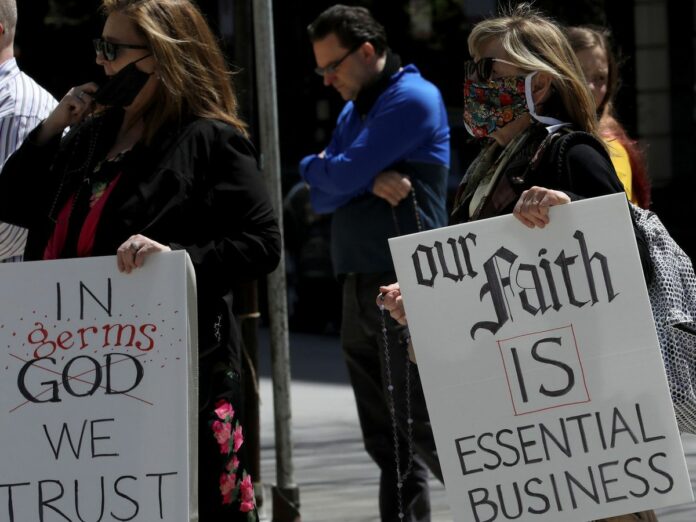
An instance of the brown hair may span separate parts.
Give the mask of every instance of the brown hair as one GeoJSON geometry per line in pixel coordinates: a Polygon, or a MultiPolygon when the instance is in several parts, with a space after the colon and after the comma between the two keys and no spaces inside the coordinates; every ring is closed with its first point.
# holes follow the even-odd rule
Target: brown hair
{"type": "Polygon", "coordinates": [[[633,198],[637,205],[643,208],[649,208],[651,196],[651,189],[647,171],[645,155],[636,140],[631,139],[614,114],[613,100],[620,85],[618,60],[611,47],[611,32],[606,28],[591,26],[566,27],[566,34],[574,52],[599,48],[604,52],[608,66],[607,91],[603,100],[596,108],[599,119],[599,131],[601,136],[609,140],[616,140],[626,149],[631,169],[631,174],[633,198]]]}
{"type": "Polygon", "coordinates": [[[610,115],[613,113],[613,101],[619,86],[618,62],[615,54],[612,50],[610,39],[610,32],[605,28],[589,26],[566,27],[566,34],[570,44],[576,54],[581,51],[599,48],[604,52],[608,66],[607,91],[604,98],[597,107],[597,114],[600,119],[605,112],[610,115]]]}
{"type": "Polygon", "coordinates": [[[218,43],[201,12],[190,0],[102,0],[102,10],[107,15],[116,12],[122,13],[130,19],[146,40],[157,65],[156,72],[161,80],[151,106],[144,113],[146,141],[150,141],[157,131],[167,124],[177,124],[187,117],[191,116],[221,120],[237,128],[242,134],[246,135],[246,126],[238,115],[238,104],[231,80],[231,74],[218,43]]]}

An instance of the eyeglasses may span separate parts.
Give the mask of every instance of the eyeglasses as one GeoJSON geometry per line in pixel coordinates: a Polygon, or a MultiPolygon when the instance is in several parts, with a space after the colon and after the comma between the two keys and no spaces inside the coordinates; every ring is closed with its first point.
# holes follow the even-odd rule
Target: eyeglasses
{"type": "Polygon", "coordinates": [[[144,45],[136,45],[116,43],[105,40],[101,38],[97,38],[93,40],[94,49],[97,54],[101,54],[105,60],[112,61],[116,59],[117,53],[119,48],[136,49],[147,49],[148,47],[144,45]]]}
{"type": "Polygon", "coordinates": [[[502,59],[487,57],[477,60],[479,61],[470,60],[465,63],[465,74],[467,79],[473,79],[475,77],[480,81],[488,81],[492,77],[494,62],[504,63],[509,65],[516,66],[513,63],[502,59]]]}
{"type": "Polygon", "coordinates": [[[325,67],[316,67],[314,70],[316,74],[323,77],[327,74],[335,74],[338,68],[345,59],[355,52],[362,46],[364,42],[359,43],[361,44],[355,46],[348,51],[344,56],[337,60],[331,63],[325,67]]]}

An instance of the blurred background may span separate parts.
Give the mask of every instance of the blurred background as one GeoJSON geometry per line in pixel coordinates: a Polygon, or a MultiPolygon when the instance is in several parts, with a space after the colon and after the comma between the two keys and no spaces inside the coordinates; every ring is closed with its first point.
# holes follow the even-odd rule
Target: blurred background
{"type": "MultiPolygon", "coordinates": [[[[539,0],[535,4],[565,25],[594,24],[610,27],[622,59],[621,71],[622,85],[617,97],[616,112],[631,136],[639,139],[647,153],[653,198],[652,208],[692,259],[696,256],[696,0],[539,0]]],[[[329,217],[312,214],[298,174],[298,162],[304,155],[319,151],[326,145],[343,102],[334,90],[325,88],[313,72],[314,60],[305,27],[323,10],[336,2],[313,0],[284,0],[273,2],[282,177],[291,329],[319,333],[336,333],[340,314],[339,292],[332,274],[328,249],[329,217]],[[326,295],[336,295],[334,306],[327,306],[326,295]],[[324,296],[322,306],[317,306],[319,292],[324,296]]],[[[449,112],[452,135],[451,187],[455,187],[478,146],[470,142],[461,122],[462,104],[463,63],[469,58],[465,42],[472,25],[513,0],[376,0],[350,3],[367,6],[386,28],[390,46],[407,63],[415,63],[424,75],[441,89],[449,112]]],[[[99,0],[18,0],[19,18],[16,42],[19,66],[60,99],[71,86],[98,78],[91,39],[100,35],[102,21],[98,12],[99,0]]],[[[250,124],[253,137],[258,133],[256,102],[251,0],[199,0],[199,4],[220,37],[227,55],[237,72],[235,80],[245,118],[250,124]]]]}

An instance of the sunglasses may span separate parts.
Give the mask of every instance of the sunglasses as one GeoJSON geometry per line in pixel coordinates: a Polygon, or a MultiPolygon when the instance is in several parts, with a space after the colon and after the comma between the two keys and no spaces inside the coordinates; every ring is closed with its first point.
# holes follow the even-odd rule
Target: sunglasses
{"type": "Polygon", "coordinates": [[[101,54],[105,60],[112,61],[116,59],[119,48],[134,49],[146,49],[149,47],[142,45],[136,45],[115,43],[99,38],[93,39],[94,50],[97,54],[101,54]]]}
{"type": "Polygon", "coordinates": [[[516,65],[506,60],[495,58],[487,57],[477,60],[479,61],[470,60],[465,63],[465,75],[466,79],[477,79],[480,81],[490,81],[493,71],[494,62],[499,62],[514,66],[516,65]]]}
{"type": "Polygon", "coordinates": [[[323,77],[328,74],[332,75],[336,73],[337,69],[345,59],[355,52],[362,46],[364,42],[362,42],[355,46],[348,51],[344,56],[337,60],[331,63],[325,67],[317,67],[313,70],[316,74],[323,77]]]}

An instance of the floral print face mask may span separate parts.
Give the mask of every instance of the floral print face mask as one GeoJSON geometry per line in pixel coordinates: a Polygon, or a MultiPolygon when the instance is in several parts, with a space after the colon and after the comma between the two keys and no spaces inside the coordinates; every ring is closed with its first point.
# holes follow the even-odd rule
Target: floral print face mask
{"type": "Polygon", "coordinates": [[[496,130],[501,128],[521,115],[529,111],[525,95],[525,76],[510,76],[482,83],[477,83],[472,80],[467,80],[464,84],[464,124],[470,134],[476,138],[482,138],[490,136],[496,130]]]}

